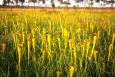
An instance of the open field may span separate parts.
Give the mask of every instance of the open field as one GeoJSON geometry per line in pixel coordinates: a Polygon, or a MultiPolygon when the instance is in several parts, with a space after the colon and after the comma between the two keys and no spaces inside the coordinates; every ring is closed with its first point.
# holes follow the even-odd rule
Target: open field
{"type": "Polygon", "coordinates": [[[90,9],[85,10],[83,9],[67,9],[33,9],[15,9],[13,8],[11,12],[9,8],[5,9],[1,8],[0,11],[0,77],[115,77],[115,12],[114,8],[113,10],[108,9],[104,10],[90,9]]]}

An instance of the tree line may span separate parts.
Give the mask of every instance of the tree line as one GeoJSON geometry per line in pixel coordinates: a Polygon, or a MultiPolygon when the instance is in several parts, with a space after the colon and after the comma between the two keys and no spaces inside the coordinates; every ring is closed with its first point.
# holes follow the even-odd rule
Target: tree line
{"type": "MultiPolygon", "coordinates": [[[[3,6],[6,6],[8,4],[9,6],[9,3],[13,3],[13,1],[11,0],[3,0],[3,6]]],[[[13,0],[15,1],[17,6],[18,6],[18,4],[20,1],[22,5],[23,7],[23,5],[25,1],[26,0],[13,0]]],[[[113,7],[114,0],[108,0],[110,1],[105,0],[101,0],[102,1],[106,2],[107,3],[111,3],[111,7],[113,7]]],[[[28,4],[29,6],[29,2],[33,2],[35,7],[35,4],[38,0],[28,0],[28,4]]],[[[51,0],[52,6],[53,7],[55,7],[54,0],[51,0]]],[[[40,0],[38,1],[43,1],[41,2],[45,3],[45,0],[40,0]]],[[[57,0],[60,1],[62,4],[63,2],[63,0],[57,0]]],[[[95,1],[97,2],[101,1],[99,0],[97,0],[95,1]]],[[[80,0],[82,1],[84,0],[80,0]]],[[[92,1],[94,0],[90,0],[92,1]]],[[[78,0],[76,0],[76,1],[77,1],[78,0]]]]}
{"type": "MultiPolygon", "coordinates": [[[[3,4],[5,7],[8,3],[9,6],[9,3],[13,3],[13,1],[9,0],[3,0],[3,4]]],[[[26,0],[13,0],[15,1],[17,6],[18,6],[18,4],[20,1],[22,5],[23,7],[23,5],[25,1],[26,0]]],[[[28,2],[33,2],[35,6],[35,2],[36,4],[37,0],[28,0],[28,2]]],[[[45,3],[45,0],[42,0],[43,3],[45,3]]]]}

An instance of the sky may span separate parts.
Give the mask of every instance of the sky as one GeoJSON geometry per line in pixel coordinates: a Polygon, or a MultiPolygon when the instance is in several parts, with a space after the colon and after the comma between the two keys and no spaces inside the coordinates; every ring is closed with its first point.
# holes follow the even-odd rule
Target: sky
{"type": "Polygon", "coordinates": [[[2,4],[3,0],[0,0],[0,6],[2,4]]]}

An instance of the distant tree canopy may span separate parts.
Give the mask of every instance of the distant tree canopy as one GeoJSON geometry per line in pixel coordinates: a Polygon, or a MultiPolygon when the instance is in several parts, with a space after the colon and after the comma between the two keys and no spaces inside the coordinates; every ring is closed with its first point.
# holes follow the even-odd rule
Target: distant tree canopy
{"type": "Polygon", "coordinates": [[[38,1],[42,1],[44,4],[46,0],[40,0],[38,1]]]}
{"type": "Polygon", "coordinates": [[[26,1],[24,0],[19,0],[22,4],[23,6],[23,3],[26,1]]]}
{"type": "Polygon", "coordinates": [[[31,2],[35,3],[36,2],[38,1],[36,0],[31,0],[31,2]]]}
{"type": "Polygon", "coordinates": [[[37,0],[31,0],[29,1],[34,3],[34,8],[35,6],[35,2],[36,4],[37,0]]]}
{"type": "Polygon", "coordinates": [[[11,1],[12,0],[7,0],[8,6],[9,4],[11,1]]]}
{"type": "Polygon", "coordinates": [[[16,4],[17,6],[18,4],[18,0],[15,0],[16,4]]]}
{"type": "Polygon", "coordinates": [[[3,5],[6,6],[7,2],[9,4],[11,0],[3,0],[3,5]]]}
{"type": "Polygon", "coordinates": [[[7,2],[6,0],[3,0],[3,6],[6,6],[7,2]]]}
{"type": "Polygon", "coordinates": [[[12,0],[7,0],[7,4],[8,3],[12,0]]]}
{"type": "MultiPolygon", "coordinates": [[[[22,3],[22,7],[23,5],[25,1],[26,0],[3,0],[3,6],[6,6],[8,3],[8,6],[10,2],[15,1],[15,2],[18,7],[18,3],[21,2],[22,3]]],[[[113,3],[115,3],[115,0],[85,0],[88,1],[92,1],[92,3],[90,3],[91,7],[92,7],[94,2],[93,1],[99,2],[102,1],[106,3],[111,3],[111,7],[113,7],[113,3]]],[[[35,7],[35,4],[38,0],[28,0],[28,4],[29,6],[29,2],[33,2],[35,7]]],[[[56,0],[50,0],[53,8],[54,7],[55,7],[54,1],[56,0]]],[[[84,0],[74,0],[77,2],[86,1],[84,0]]],[[[45,1],[47,0],[40,0],[38,1],[42,1],[43,4],[45,4],[45,1]]],[[[64,0],[57,0],[62,3],[63,3],[64,0]]],[[[66,1],[70,1],[72,0],[68,0],[66,1]]]]}

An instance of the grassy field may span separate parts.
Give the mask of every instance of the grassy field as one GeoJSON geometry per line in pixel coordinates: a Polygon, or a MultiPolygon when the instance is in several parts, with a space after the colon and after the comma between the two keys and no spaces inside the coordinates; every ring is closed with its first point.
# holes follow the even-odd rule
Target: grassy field
{"type": "Polygon", "coordinates": [[[7,7],[2,8],[4,7],[0,7],[0,11],[10,11],[11,13],[11,11],[15,12],[19,12],[28,11],[26,12],[30,11],[29,12],[35,11],[33,12],[38,11],[36,12],[41,11],[67,11],[71,12],[69,11],[80,12],[92,12],[101,13],[99,12],[106,13],[104,12],[109,13],[115,13],[115,8],[60,8],[62,7],[58,8],[50,8],[40,7],[42,8],[38,7],[34,8],[35,7],[31,8],[33,7],[24,7],[26,8],[20,7],[9,7],[11,8],[7,7]]]}
{"type": "Polygon", "coordinates": [[[33,10],[31,11],[0,11],[0,77],[115,77],[115,13],[107,12],[106,13],[102,12],[82,12],[76,12],[75,10],[69,11],[63,10],[59,11],[45,10],[41,10],[37,11],[33,10]]]}

